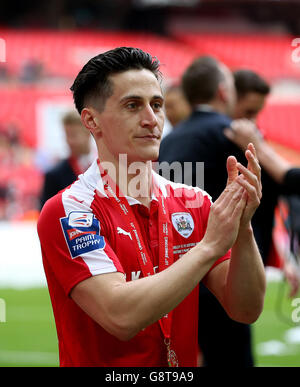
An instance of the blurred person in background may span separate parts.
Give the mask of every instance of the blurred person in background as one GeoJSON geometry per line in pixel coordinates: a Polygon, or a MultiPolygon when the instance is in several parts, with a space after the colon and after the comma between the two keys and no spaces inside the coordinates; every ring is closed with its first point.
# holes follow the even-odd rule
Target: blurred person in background
{"type": "MultiPolygon", "coordinates": [[[[251,126],[256,122],[257,116],[264,106],[267,98],[270,92],[270,86],[260,75],[251,70],[245,69],[234,71],[233,76],[237,94],[237,98],[234,110],[232,114],[233,121],[229,128],[233,128],[238,127],[242,119],[244,123],[248,121],[251,126]]],[[[264,194],[259,211],[257,211],[253,224],[255,236],[263,258],[264,264],[267,265],[273,260],[274,249],[272,237],[272,233],[274,222],[274,214],[278,201],[279,196],[282,194],[282,186],[275,181],[263,167],[262,169],[262,181],[264,194]]],[[[225,130],[226,137],[231,141],[228,135],[228,130],[225,130]]]]}
{"type": "MultiPolygon", "coordinates": [[[[190,118],[178,125],[173,132],[163,140],[160,151],[159,161],[167,161],[171,164],[173,161],[188,162],[204,161],[204,175],[205,189],[212,194],[213,201],[217,198],[226,175],[222,167],[222,159],[231,154],[242,160],[239,147],[224,133],[232,126],[238,125],[238,121],[232,124],[231,117],[246,117],[253,121],[264,106],[265,99],[270,90],[269,85],[256,74],[249,76],[248,72],[238,72],[238,82],[223,64],[219,63],[212,58],[202,57],[194,62],[185,73],[182,80],[183,89],[193,109],[190,118]],[[245,74],[247,79],[243,80],[245,74]]],[[[251,326],[231,321],[212,295],[204,286],[200,286],[200,311],[203,306],[211,312],[204,315],[199,314],[199,345],[203,355],[204,365],[209,366],[228,365],[232,364],[243,367],[254,366],[251,338],[251,326]]],[[[272,240],[272,234],[275,208],[282,187],[273,180],[263,168],[262,173],[263,196],[260,207],[253,218],[252,224],[255,236],[265,265],[269,265],[275,252],[272,240]]],[[[292,294],[296,293],[299,285],[295,271],[288,262],[284,262],[284,271],[292,289],[292,294]]]]}
{"type": "MultiPolygon", "coordinates": [[[[209,56],[204,56],[195,60],[185,71],[182,78],[182,87],[186,97],[190,104],[192,112],[188,119],[182,122],[167,136],[163,140],[160,147],[159,162],[166,161],[170,163],[177,161],[181,163],[188,162],[204,162],[204,188],[212,197],[213,202],[218,198],[227,179],[224,163],[229,155],[234,155],[242,164],[247,165],[243,152],[224,135],[224,129],[230,127],[236,101],[236,93],[233,76],[230,70],[216,59],[209,56]]],[[[200,284],[199,301],[199,329],[198,333],[200,350],[203,358],[203,365],[215,367],[222,366],[249,367],[254,365],[251,343],[251,333],[249,325],[234,321],[228,317],[215,297],[204,285],[200,284]],[[203,309],[207,313],[200,313],[203,309]]],[[[192,178],[194,186],[197,180],[195,167],[192,178]]]]}
{"type": "Polygon", "coordinates": [[[165,99],[165,108],[166,116],[173,128],[180,122],[185,119],[190,115],[191,111],[190,105],[188,103],[183,93],[181,86],[177,84],[168,86],[166,90],[164,95],[165,99]]]}
{"type": "Polygon", "coordinates": [[[237,99],[236,104],[234,110],[233,119],[248,119],[254,122],[256,121],[258,115],[261,111],[265,105],[267,98],[271,90],[270,86],[265,79],[263,79],[260,75],[253,71],[248,69],[241,69],[233,72],[234,79],[237,95],[237,99]]]}
{"type": "MultiPolygon", "coordinates": [[[[225,133],[231,141],[235,142],[241,149],[246,149],[248,142],[254,143],[257,151],[257,156],[262,166],[273,179],[283,187],[285,195],[280,198],[284,200],[279,201],[279,208],[284,205],[287,213],[283,224],[288,235],[289,241],[285,248],[281,248],[281,253],[279,259],[279,264],[290,287],[289,297],[294,297],[299,290],[299,274],[300,234],[300,168],[292,165],[289,161],[282,157],[268,144],[259,131],[254,123],[248,120],[238,120],[233,122],[230,129],[225,129],[225,133]],[[293,260],[289,259],[294,256],[293,260]]],[[[280,210],[282,218],[284,210],[280,210]]]]}
{"type": "MultiPolygon", "coordinates": [[[[229,69],[222,65],[222,70],[219,69],[219,64],[214,58],[205,56],[194,61],[185,73],[183,77],[182,84],[183,91],[190,105],[191,113],[188,118],[178,124],[170,134],[163,139],[160,149],[159,161],[166,161],[170,163],[177,161],[181,162],[190,161],[195,163],[201,161],[205,161],[205,188],[210,194],[214,200],[219,196],[226,182],[226,170],[223,163],[227,159],[226,154],[233,152],[238,155],[240,159],[246,162],[244,156],[238,147],[226,138],[223,133],[224,128],[229,127],[231,121],[229,116],[233,110],[235,102],[235,93],[234,82],[229,69]],[[217,168],[220,164],[221,168],[217,168]]],[[[196,186],[196,170],[193,169],[192,184],[196,186]]]]}
{"type": "Polygon", "coordinates": [[[232,141],[236,143],[241,149],[245,149],[250,141],[254,144],[257,151],[257,155],[261,164],[264,168],[277,183],[283,185],[286,194],[295,194],[300,195],[300,167],[295,166],[277,153],[266,141],[258,130],[256,125],[246,120],[239,120],[231,124],[231,129],[226,129],[225,132],[226,136],[232,141]]]}
{"type": "Polygon", "coordinates": [[[86,131],[83,125],[79,114],[75,111],[70,111],[63,116],[62,121],[66,140],[69,150],[69,156],[61,161],[51,169],[45,173],[43,186],[40,200],[41,208],[47,200],[66,187],[71,184],[77,179],[78,175],[84,172],[91,164],[93,157],[91,149],[91,142],[90,144],[91,137],[88,131],[86,131]]]}
{"type": "Polygon", "coordinates": [[[278,184],[283,185],[286,193],[295,194],[300,194],[300,169],[294,166],[289,162],[278,154],[265,140],[256,125],[256,120],[257,116],[264,106],[266,98],[270,92],[270,86],[261,76],[252,70],[244,69],[238,70],[233,73],[238,96],[234,114],[234,121],[231,125],[231,129],[225,129],[225,135],[232,141],[242,149],[246,149],[249,142],[252,142],[255,146],[260,163],[268,173],[278,184]]]}
{"type": "Polygon", "coordinates": [[[0,128],[0,180],[1,202],[0,219],[7,220],[13,220],[36,219],[38,211],[38,198],[41,181],[41,176],[34,163],[34,150],[25,143],[22,138],[22,132],[20,124],[14,121],[9,121],[6,125],[0,128]]]}
{"type": "MultiPolygon", "coordinates": [[[[283,255],[279,256],[273,239],[273,232],[275,209],[279,202],[280,197],[296,193],[300,191],[297,181],[297,169],[292,167],[288,161],[287,161],[271,148],[264,139],[262,134],[256,124],[257,117],[264,107],[271,88],[267,81],[257,73],[249,69],[241,69],[233,72],[234,80],[237,93],[237,99],[233,116],[234,119],[230,127],[224,131],[227,138],[237,144],[242,150],[247,148],[248,143],[251,142],[255,145],[258,158],[262,167],[262,178],[264,197],[261,202],[260,208],[256,213],[254,221],[254,230],[257,242],[260,247],[264,261],[266,265],[275,265],[282,269],[285,276],[290,286],[290,296],[292,297],[296,295],[299,289],[299,275],[295,266],[288,258],[283,255]]],[[[292,204],[296,199],[286,197],[290,206],[290,212],[294,212],[291,216],[299,216],[297,207],[292,204]]]]}
{"type": "Polygon", "coordinates": [[[7,133],[2,126],[0,128],[0,220],[3,220],[7,218],[8,194],[8,185],[9,169],[12,167],[11,152],[9,137],[7,133]]]}
{"type": "Polygon", "coordinates": [[[31,60],[26,60],[22,65],[20,70],[19,79],[21,82],[25,83],[29,83],[38,82],[42,80],[44,75],[44,68],[43,64],[39,61],[38,60],[30,59],[31,60]]]}
{"type": "MultiPolygon", "coordinates": [[[[239,150],[232,141],[226,141],[226,137],[230,140],[230,136],[225,136],[226,122],[228,126],[238,126],[239,122],[231,123],[230,117],[243,118],[254,121],[261,110],[270,91],[269,85],[256,73],[246,70],[237,71],[234,75],[234,81],[232,86],[228,73],[222,64],[215,65],[206,58],[201,58],[193,63],[183,77],[183,88],[194,110],[192,117],[177,128],[177,134],[172,135],[163,142],[160,153],[160,161],[204,161],[205,180],[205,189],[212,194],[214,201],[218,196],[220,189],[220,183],[225,177],[224,171],[221,170],[221,159],[231,153],[240,159],[239,150]],[[236,98],[234,92],[231,87],[236,87],[236,98]]],[[[274,213],[278,198],[282,190],[282,186],[278,185],[263,168],[262,172],[263,196],[260,207],[254,216],[252,226],[265,266],[274,260],[273,256],[275,252],[272,240],[274,213]]],[[[216,304],[208,292],[201,288],[200,295],[200,303],[205,302],[210,305],[215,314],[211,313],[211,317],[216,321],[222,321],[223,337],[231,337],[231,348],[234,354],[234,364],[244,366],[250,366],[254,365],[251,343],[251,333],[250,326],[238,325],[234,322],[230,322],[228,318],[216,304]]],[[[207,336],[203,338],[199,332],[199,345],[203,352],[205,364],[210,365],[216,365],[223,357],[222,353],[211,345],[212,341],[207,336]]],[[[292,288],[291,294],[296,294],[299,286],[296,273],[287,260],[283,266],[287,278],[292,288]]],[[[200,327],[204,324],[213,327],[209,321],[200,316],[200,327]]],[[[215,342],[216,346],[222,342],[218,338],[215,342]]],[[[198,332],[207,331],[200,328],[198,332]]]]}
{"type": "Polygon", "coordinates": [[[163,138],[170,133],[177,124],[181,121],[188,117],[190,113],[190,107],[183,93],[181,86],[176,83],[168,85],[164,91],[165,102],[164,106],[165,112],[166,117],[162,136],[163,138]]]}

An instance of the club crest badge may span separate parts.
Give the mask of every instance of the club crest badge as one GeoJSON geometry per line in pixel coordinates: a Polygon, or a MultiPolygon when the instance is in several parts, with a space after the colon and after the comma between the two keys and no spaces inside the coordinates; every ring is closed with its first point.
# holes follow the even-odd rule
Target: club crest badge
{"type": "Polygon", "coordinates": [[[177,213],[173,213],[172,216],[172,223],[175,229],[179,234],[185,238],[188,238],[192,233],[194,229],[194,222],[192,217],[190,213],[183,212],[179,212],[177,213]]]}

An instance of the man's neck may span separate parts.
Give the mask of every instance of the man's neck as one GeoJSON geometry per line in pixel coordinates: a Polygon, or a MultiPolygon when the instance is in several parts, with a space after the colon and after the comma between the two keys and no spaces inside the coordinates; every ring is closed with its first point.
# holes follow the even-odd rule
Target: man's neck
{"type": "Polygon", "coordinates": [[[214,100],[209,103],[203,104],[198,104],[195,106],[195,110],[197,111],[210,112],[214,112],[222,114],[226,114],[226,109],[223,103],[217,100],[214,100]]]}
{"type": "Polygon", "coordinates": [[[123,195],[132,197],[139,201],[148,208],[150,205],[152,194],[152,161],[145,161],[128,162],[126,153],[123,155],[119,155],[119,160],[109,160],[111,161],[104,160],[104,157],[99,156],[99,158],[102,168],[107,171],[112,180],[116,183],[123,195]]]}
{"type": "Polygon", "coordinates": [[[129,173],[127,175],[127,195],[136,199],[142,203],[145,206],[149,208],[151,200],[152,194],[152,164],[151,160],[146,162],[142,162],[132,163],[128,168],[129,173]]]}
{"type": "Polygon", "coordinates": [[[213,112],[214,110],[214,108],[209,104],[199,104],[195,105],[195,106],[194,110],[204,112],[213,112]]]}

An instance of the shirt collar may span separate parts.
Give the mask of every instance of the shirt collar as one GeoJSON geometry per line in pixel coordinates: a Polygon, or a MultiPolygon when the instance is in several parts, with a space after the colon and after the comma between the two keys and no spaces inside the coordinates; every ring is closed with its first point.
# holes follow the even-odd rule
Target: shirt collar
{"type": "MultiPolygon", "coordinates": [[[[97,159],[96,159],[85,174],[88,174],[96,176],[95,177],[94,183],[96,190],[100,192],[103,196],[108,197],[105,192],[102,179],[101,177],[99,168],[97,163],[97,159]]],[[[163,186],[160,181],[160,177],[156,172],[152,170],[152,175],[155,182],[162,192],[165,197],[166,195],[164,194],[165,190],[164,184],[163,186]]],[[[141,202],[137,199],[127,195],[125,195],[125,197],[128,202],[130,206],[137,204],[141,204],[141,202]]],[[[151,201],[158,201],[157,197],[155,195],[153,191],[152,194],[151,201]]]]}
{"type": "Polygon", "coordinates": [[[196,105],[194,109],[195,111],[204,112],[213,112],[214,110],[212,106],[208,104],[199,104],[197,105],[196,105]]]}

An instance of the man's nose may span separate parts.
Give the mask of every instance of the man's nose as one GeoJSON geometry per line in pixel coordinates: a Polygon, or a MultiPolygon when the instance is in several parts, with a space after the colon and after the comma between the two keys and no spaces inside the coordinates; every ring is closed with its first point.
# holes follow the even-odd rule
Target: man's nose
{"type": "Polygon", "coordinates": [[[148,106],[146,106],[142,113],[141,123],[142,127],[147,127],[154,128],[157,124],[157,118],[155,113],[150,105],[148,106]]]}

